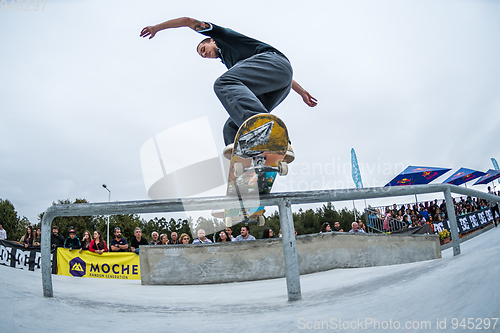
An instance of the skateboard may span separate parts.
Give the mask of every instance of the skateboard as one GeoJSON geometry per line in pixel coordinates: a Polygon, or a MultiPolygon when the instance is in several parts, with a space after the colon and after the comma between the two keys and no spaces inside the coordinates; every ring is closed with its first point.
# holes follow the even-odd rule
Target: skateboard
{"type": "Polygon", "coordinates": [[[288,172],[288,166],[284,159],[288,146],[288,133],[285,125],[282,120],[272,114],[258,114],[246,120],[239,129],[235,139],[233,152],[231,156],[228,177],[227,196],[239,198],[240,208],[223,210],[226,226],[231,226],[235,223],[257,223],[261,226],[265,224],[264,213],[264,207],[259,204],[259,195],[269,193],[278,174],[285,176],[288,172]]]}

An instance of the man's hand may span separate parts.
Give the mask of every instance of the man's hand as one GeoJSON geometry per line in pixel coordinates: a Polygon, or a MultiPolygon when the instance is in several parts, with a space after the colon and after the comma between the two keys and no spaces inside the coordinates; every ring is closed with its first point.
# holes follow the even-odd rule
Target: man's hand
{"type": "Polygon", "coordinates": [[[151,39],[157,34],[155,33],[159,30],[156,30],[155,26],[146,26],[141,32],[140,37],[142,37],[144,38],[149,36],[149,39],[151,39]]]}
{"type": "Polygon", "coordinates": [[[308,106],[313,107],[317,105],[317,99],[311,96],[308,92],[304,90],[301,94],[303,100],[308,106]]]}
{"type": "Polygon", "coordinates": [[[206,29],[210,28],[210,24],[192,18],[186,17],[182,17],[180,18],[172,19],[154,26],[148,26],[144,28],[141,32],[140,37],[144,38],[149,36],[149,39],[153,38],[156,34],[158,32],[162,30],[167,29],[183,27],[188,27],[198,32],[206,29]]]}
{"type": "Polygon", "coordinates": [[[292,89],[296,92],[301,96],[303,100],[308,106],[313,107],[317,105],[317,99],[313,97],[304,89],[294,80],[292,82],[292,89]]]}

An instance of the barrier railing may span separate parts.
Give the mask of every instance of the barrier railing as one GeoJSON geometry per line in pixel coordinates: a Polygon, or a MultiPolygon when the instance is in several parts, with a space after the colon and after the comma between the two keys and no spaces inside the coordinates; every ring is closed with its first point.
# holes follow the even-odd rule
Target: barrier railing
{"type": "Polygon", "coordinates": [[[365,211],[365,215],[366,217],[365,222],[369,233],[377,232],[381,233],[390,232],[401,230],[409,226],[409,223],[390,217],[383,216],[379,216],[375,210],[368,208],[365,211]],[[387,218],[387,221],[384,226],[384,222],[387,218]]]}
{"type": "MultiPolygon", "coordinates": [[[[301,294],[299,269],[293,222],[292,205],[297,204],[343,201],[400,196],[429,193],[444,192],[451,229],[454,256],[460,254],[460,246],[456,218],[452,201],[451,192],[473,196],[500,203],[500,197],[478,191],[447,184],[425,185],[335,190],[325,190],[298,192],[290,192],[261,195],[260,200],[260,206],[278,206],[281,226],[287,288],[289,301],[301,300],[301,294]]],[[[102,203],[83,203],[75,205],[53,205],[46,210],[42,220],[41,250],[42,254],[42,281],[43,293],[45,297],[53,297],[53,292],[50,257],[50,228],[53,218],[61,216],[81,216],[127,214],[160,213],[186,211],[238,208],[241,204],[237,199],[228,197],[207,197],[170,200],[156,200],[102,203]]]]}

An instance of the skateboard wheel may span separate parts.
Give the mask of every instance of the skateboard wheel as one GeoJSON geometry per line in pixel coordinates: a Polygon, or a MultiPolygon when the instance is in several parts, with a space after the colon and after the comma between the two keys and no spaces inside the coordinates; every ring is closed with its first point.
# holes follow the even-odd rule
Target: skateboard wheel
{"type": "Polygon", "coordinates": [[[239,177],[243,175],[244,171],[243,164],[241,163],[235,163],[234,166],[233,170],[235,177],[239,177]]]}
{"type": "Polygon", "coordinates": [[[258,219],[258,226],[264,226],[265,224],[265,217],[263,216],[259,216],[258,219]]]}
{"type": "Polygon", "coordinates": [[[232,218],[233,217],[230,216],[226,217],[226,227],[232,227],[232,218]]]}
{"type": "Polygon", "coordinates": [[[288,164],[285,162],[283,161],[278,164],[278,172],[280,176],[284,176],[288,174],[288,164]]]}

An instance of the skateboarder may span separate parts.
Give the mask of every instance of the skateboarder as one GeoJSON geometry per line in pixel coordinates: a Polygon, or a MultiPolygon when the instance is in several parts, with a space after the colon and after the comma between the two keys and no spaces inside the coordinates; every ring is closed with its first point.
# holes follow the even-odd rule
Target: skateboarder
{"type": "MultiPolygon", "coordinates": [[[[224,150],[224,156],[230,158],[232,151],[232,145],[238,130],[245,120],[256,114],[269,113],[286,98],[291,88],[297,92],[308,106],[315,107],[318,101],[293,80],[293,72],[290,62],[280,51],[265,43],[211,23],[196,20],[191,18],[184,17],[166,21],[158,25],[145,27],[139,36],[153,38],[157,32],[166,29],[182,27],[188,27],[208,37],[200,42],[197,48],[198,54],[204,58],[220,58],[221,62],[229,69],[215,81],[214,86],[215,93],[229,114],[229,118],[224,125],[223,133],[226,146],[224,150]]],[[[295,158],[290,145],[285,161],[290,162],[295,158]]]]}

